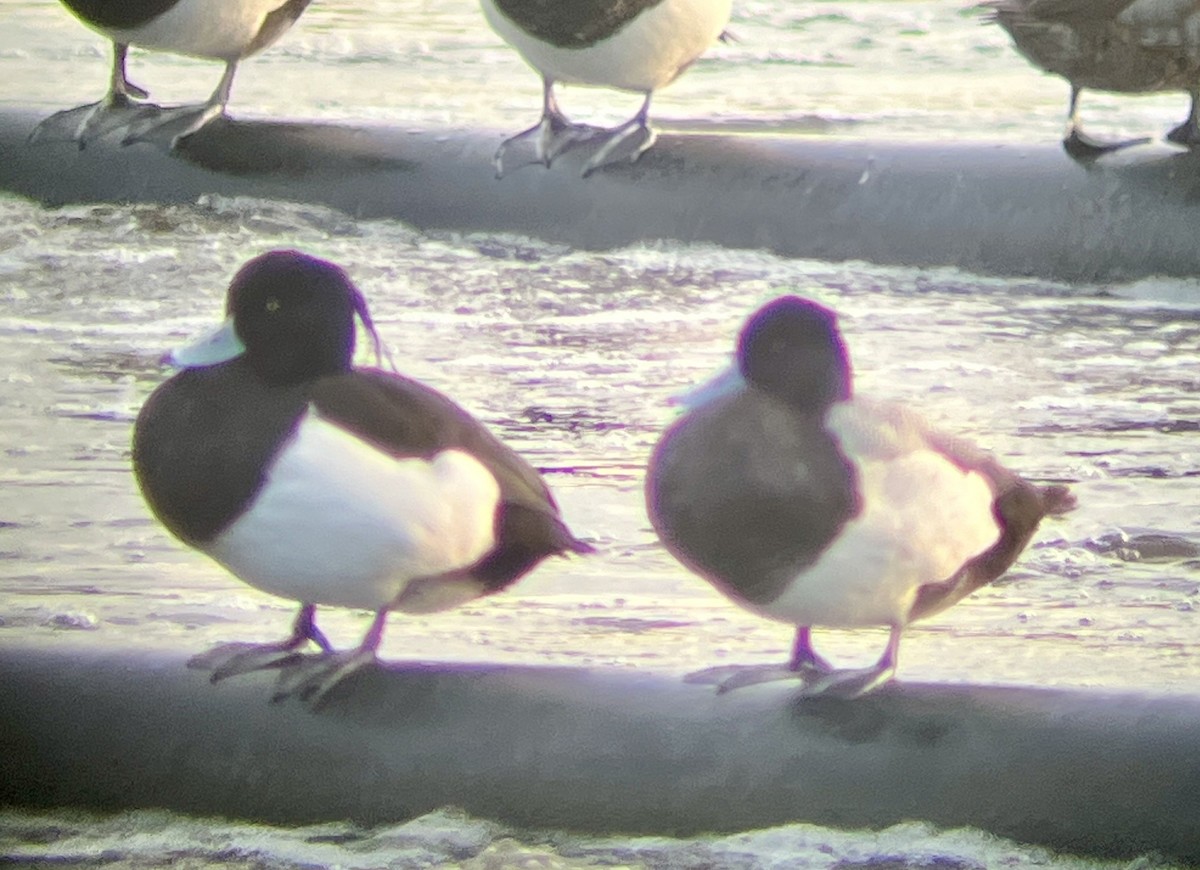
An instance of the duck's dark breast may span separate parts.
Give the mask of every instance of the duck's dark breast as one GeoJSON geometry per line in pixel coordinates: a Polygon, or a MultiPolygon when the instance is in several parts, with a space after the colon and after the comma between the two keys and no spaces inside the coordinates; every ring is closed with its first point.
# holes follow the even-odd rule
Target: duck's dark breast
{"type": "Polygon", "coordinates": [[[804,569],[811,567],[861,508],[857,471],[825,428],[819,415],[800,414],[750,393],[693,413],[669,430],[653,454],[647,479],[648,510],[665,547],[730,597],[761,606],[775,600],[804,569]]]}
{"type": "Polygon", "coordinates": [[[265,481],[271,462],[307,406],[307,386],[265,389],[249,376],[238,360],[216,366],[185,370],[164,384],[146,401],[135,425],[132,452],[134,471],[143,494],[155,515],[174,535],[194,546],[213,539],[250,505],[265,481]]]}
{"type": "Polygon", "coordinates": [[[494,0],[497,8],[523,30],[537,38],[560,48],[583,48],[611,36],[647,9],[658,5],[664,0],[494,0]]]}

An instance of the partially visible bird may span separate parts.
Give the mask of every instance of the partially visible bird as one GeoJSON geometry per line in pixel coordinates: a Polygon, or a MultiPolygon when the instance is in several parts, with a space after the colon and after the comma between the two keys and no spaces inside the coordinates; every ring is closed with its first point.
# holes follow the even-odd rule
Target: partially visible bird
{"type": "Polygon", "coordinates": [[[1196,0],[986,0],[990,18],[1008,31],[1018,51],[1036,66],[1067,79],[1071,89],[1064,148],[1075,157],[1090,158],[1124,147],[1149,141],[1145,138],[1105,143],[1083,134],[1078,113],[1080,93],[1085,89],[1125,93],[1145,93],[1181,90],[1188,93],[1192,103],[1187,119],[1167,133],[1167,140],[1189,147],[1200,145],[1200,2],[1196,0]]]}
{"type": "Polygon", "coordinates": [[[108,92],[101,101],[57,113],[42,121],[30,138],[67,138],[84,147],[89,142],[120,131],[124,144],[148,140],[171,148],[225,112],[238,62],[270,46],[297,21],[311,0],[62,0],[63,4],[84,24],[112,41],[113,61],[108,92]],[[204,104],[165,108],[137,101],[148,99],[148,91],[129,82],[125,69],[129,46],[224,62],[225,70],[216,88],[204,104]]]}
{"type": "Polygon", "coordinates": [[[558,156],[578,144],[602,136],[605,141],[584,165],[583,176],[602,166],[622,160],[635,161],[657,138],[649,123],[649,108],[653,93],[673,81],[721,37],[731,14],[732,0],[480,0],[486,20],[543,78],[543,111],[539,123],[503,141],[493,158],[498,178],[506,173],[505,157],[512,143],[534,136],[536,162],[549,167],[558,156]],[[636,92],[645,95],[640,109],[631,120],[610,130],[573,123],[560,109],[554,93],[555,82],[576,83],[636,92]]]}
{"type": "Polygon", "coordinates": [[[179,539],[208,555],[254,588],[301,603],[291,636],[275,644],[227,644],[195,659],[192,665],[213,670],[212,679],[287,664],[277,697],[294,694],[316,703],[341,679],[375,658],[389,611],[423,613],[447,609],[506,588],[548,556],[593,551],[569,531],[547,486],[531,466],[449,398],[418,382],[394,373],[352,366],[357,315],[380,348],[363,296],[340,266],[293,251],[273,251],[245,263],[228,288],[226,324],[213,336],[173,356],[182,370],[154,390],[139,414],[134,428],[132,458],[138,485],[155,516],[179,539]],[[376,617],[358,649],[336,654],[313,620],[318,604],[373,610],[376,617]],[[325,655],[299,664],[298,651],[311,640],[325,655]]]}
{"type": "Polygon", "coordinates": [[[785,667],[712,669],[690,676],[694,682],[718,682],[722,690],[780,678],[803,679],[802,695],[859,696],[893,679],[902,632],[910,622],[943,610],[1004,573],[1029,542],[1043,517],[1071,509],[1075,500],[1065,486],[1035,486],[969,443],[936,432],[906,408],[854,396],[848,354],[832,310],[795,296],[783,296],[751,315],[737,340],[737,376],[720,378],[691,397],[692,407],[667,430],[652,453],[646,480],[647,508],[655,530],[670,553],[733,600],[759,614],[797,626],[792,656],[785,667]],[[834,670],[812,647],[813,626],[844,628],[887,626],[891,633],[885,652],[875,665],[866,669],[834,670]]]}

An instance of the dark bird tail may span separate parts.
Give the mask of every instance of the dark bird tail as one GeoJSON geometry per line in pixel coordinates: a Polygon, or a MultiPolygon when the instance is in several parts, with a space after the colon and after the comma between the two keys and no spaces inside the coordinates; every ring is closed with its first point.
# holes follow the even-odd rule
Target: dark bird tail
{"type": "Polygon", "coordinates": [[[585,541],[573,537],[565,549],[577,554],[591,554],[597,552],[595,547],[585,541]]]}
{"type": "Polygon", "coordinates": [[[1060,484],[1056,484],[1041,487],[1039,491],[1044,513],[1049,516],[1061,516],[1075,509],[1078,504],[1076,497],[1067,486],[1060,484]]]}

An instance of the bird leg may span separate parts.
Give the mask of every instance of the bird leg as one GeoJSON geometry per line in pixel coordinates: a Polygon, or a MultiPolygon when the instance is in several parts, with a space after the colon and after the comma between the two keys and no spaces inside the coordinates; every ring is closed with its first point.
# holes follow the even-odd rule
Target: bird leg
{"type": "Polygon", "coordinates": [[[281,672],[272,698],[272,702],[279,702],[294,696],[314,709],[320,706],[331,690],[345,679],[365,666],[377,661],[377,653],[386,623],[388,607],[378,611],[361,644],[355,649],[307,660],[291,662],[289,667],[281,672]]]}
{"type": "Polygon", "coordinates": [[[1150,142],[1150,138],[1144,137],[1112,142],[1104,142],[1083,133],[1078,116],[1078,103],[1082,88],[1072,83],[1069,106],[1067,130],[1062,143],[1064,149],[1070,157],[1078,162],[1088,163],[1102,156],[1125,148],[1150,142]]]}
{"type": "Polygon", "coordinates": [[[314,622],[315,606],[311,604],[303,604],[295,619],[291,636],[281,641],[261,644],[238,642],[219,645],[211,650],[193,657],[187,663],[188,668],[213,671],[209,680],[214,683],[229,677],[258,670],[283,667],[300,658],[298,649],[311,640],[326,654],[331,654],[333,650],[328,640],[314,622]]]}
{"type": "Polygon", "coordinates": [[[197,132],[213,120],[224,115],[230,97],[233,81],[237,68],[237,60],[228,60],[217,87],[207,101],[199,105],[187,105],[169,108],[161,108],[152,116],[145,117],[127,125],[127,132],[121,144],[147,143],[156,144],[174,151],[181,140],[197,132]]]}
{"type": "Polygon", "coordinates": [[[898,649],[903,630],[902,625],[892,625],[887,646],[879,661],[869,668],[855,669],[830,670],[807,683],[801,691],[799,697],[825,697],[847,699],[856,698],[869,693],[891,681],[894,677],[898,660],[898,649]]]}
{"type": "Polygon", "coordinates": [[[751,685],[782,680],[798,680],[806,682],[833,673],[833,667],[812,648],[811,626],[799,626],[796,633],[791,657],[787,665],[769,665],[753,666],[731,665],[715,667],[685,675],[684,682],[716,685],[718,695],[751,685]]]}
{"type": "Polygon", "coordinates": [[[130,82],[126,72],[126,64],[128,49],[128,44],[113,42],[113,61],[108,98],[109,102],[115,102],[118,97],[127,101],[131,98],[136,99],[147,99],[149,95],[148,91],[130,82]]]}
{"type": "Polygon", "coordinates": [[[69,141],[77,143],[81,151],[88,144],[158,112],[158,106],[138,104],[135,100],[147,99],[148,91],[128,81],[126,73],[127,44],[113,42],[113,60],[108,91],[100,101],[57,112],[40,122],[30,135],[28,140],[31,144],[40,141],[69,141]]]}
{"type": "Polygon", "coordinates": [[[587,177],[595,170],[606,165],[623,161],[634,162],[648,149],[653,145],[657,138],[657,134],[650,126],[648,121],[652,92],[646,92],[642,105],[634,117],[625,123],[607,131],[607,140],[585,164],[582,176],[587,177]]]}
{"type": "Polygon", "coordinates": [[[799,674],[818,675],[823,675],[833,672],[832,666],[816,652],[812,645],[811,626],[800,626],[797,630],[793,646],[792,656],[788,666],[790,670],[799,674]]]}
{"type": "Polygon", "coordinates": [[[554,82],[549,76],[543,76],[543,113],[538,123],[503,141],[495,153],[493,160],[497,179],[502,178],[508,171],[539,163],[548,168],[557,157],[579,144],[603,132],[602,128],[572,122],[560,108],[553,90],[554,82]],[[526,138],[534,138],[534,159],[509,167],[505,166],[504,158],[511,145],[526,138]]]}

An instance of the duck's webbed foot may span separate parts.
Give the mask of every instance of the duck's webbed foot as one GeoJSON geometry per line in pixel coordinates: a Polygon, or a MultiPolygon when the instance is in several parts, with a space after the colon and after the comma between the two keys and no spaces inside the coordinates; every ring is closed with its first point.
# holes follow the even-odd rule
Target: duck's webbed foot
{"type": "Polygon", "coordinates": [[[158,107],[153,114],[145,114],[126,125],[122,145],[145,143],[156,145],[168,151],[174,151],[183,139],[197,132],[214,120],[224,115],[224,105],[211,103],[165,108],[158,107]]]}
{"type": "Polygon", "coordinates": [[[41,142],[76,142],[81,150],[91,143],[126,130],[131,126],[155,116],[160,110],[156,105],[139,103],[122,94],[114,94],[100,101],[60,111],[46,118],[35,127],[28,139],[30,144],[41,142]]]}
{"type": "Polygon", "coordinates": [[[780,665],[742,666],[737,665],[719,666],[685,675],[684,682],[717,685],[717,694],[752,685],[783,680],[798,680],[807,685],[834,672],[832,666],[813,649],[811,626],[798,626],[790,660],[786,666],[780,665]]]}
{"type": "Polygon", "coordinates": [[[278,702],[294,697],[314,709],[319,708],[332,690],[350,676],[364,667],[375,663],[377,659],[374,649],[358,649],[311,658],[301,658],[289,664],[280,674],[271,701],[278,702]]]}
{"type": "Polygon", "coordinates": [[[382,608],[376,615],[361,644],[353,650],[311,658],[304,658],[292,663],[280,674],[272,698],[272,702],[279,702],[291,697],[296,697],[314,710],[320,707],[333,689],[357,671],[377,661],[377,651],[380,644],[388,612],[388,608],[382,608]]]}
{"type": "Polygon", "coordinates": [[[1195,123],[1190,119],[1170,130],[1167,134],[1165,138],[1169,141],[1188,148],[1195,148],[1200,146],[1200,130],[1195,123]]]}
{"type": "Polygon", "coordinates": [[[215,683],[227,678],[260,670],[284,667],[300,659],[301,655],[296,646],[286,641],[275,643],[263,643],[235,642],[223,644],[189,659],[186,666],[191,669],[211,671],[210,681],[215,683]]]}
{"type": "Polygon", "coordinates": [[[187,663],[187,668],[211,671],[210,681],[215,683],[226,678],[259,670],[285,667],[302,659],[299,649],[311,640],[326,654],[332,654],[332,647],[326,637],[315,624],[315,605],[303,605],[294,622],[292,634],[282,641],[267,643],[236,642],[223,644],[191,658],[187,663]]]}
{"type": "Polygon", "coordinates": [[[753,685],[784,680],[805,681],[808,676],[785,665],[723,665],[702,670],[685,675],[684,682],[695,684],[714,685],[718,694],[753,685]]]}
{"type": "Polygon", "coordinates": [[[636,118],[607,132],[606,142],[587,160],[581,175],[586,178],[594,171],[604,166],[625,162],[636,162],[642,154],[652,146],[657,139],[657,133],[642,118],[636,118]]]}
{"type": "Polygon", "coordinates": [[[895,677],[895,665],[876,665],[869,668],[834,670],[805,684],[798,696],[804,698],[819,697],[849,699],[860,697],[869,693],[890,682],[895,677]]]}
{"type": "Polygon", "coordinates": [[[896,623],[891,629],[887,646],[883,654],[876,664],[868,668],[835,670],[829,669],[807,683],[798,696],[804,698],[818,697],[850,699],[863,696],[890,682],[895,676],[898,658],[898,650],[904,626],[896,623]]]}
{"type": "Polygon", "coordinates": [[[538,124],[503,141],[495,153],[493,163],[498,180],[509,172],[523,167],[538,164],[549,168],[557,157],[578,145],[604,133],[603,128],[574,123],[560,113],[554,112],[543,115],[538,124]],[[517,160],[510,160],[510,146],[529,139],[533,144],[533,155],[517,160]]]}
{"type": "Polygon", "coordinates": [[[1063,148],[1070,157],[1078,162],[1088,163],[1106,155],[1129,147],[1146,144],[1152,140],[1148,137],[1144,137],[1108,142],[1091,137],[1077,128],[1072,128],[1062,142],[1063,148]]]}

